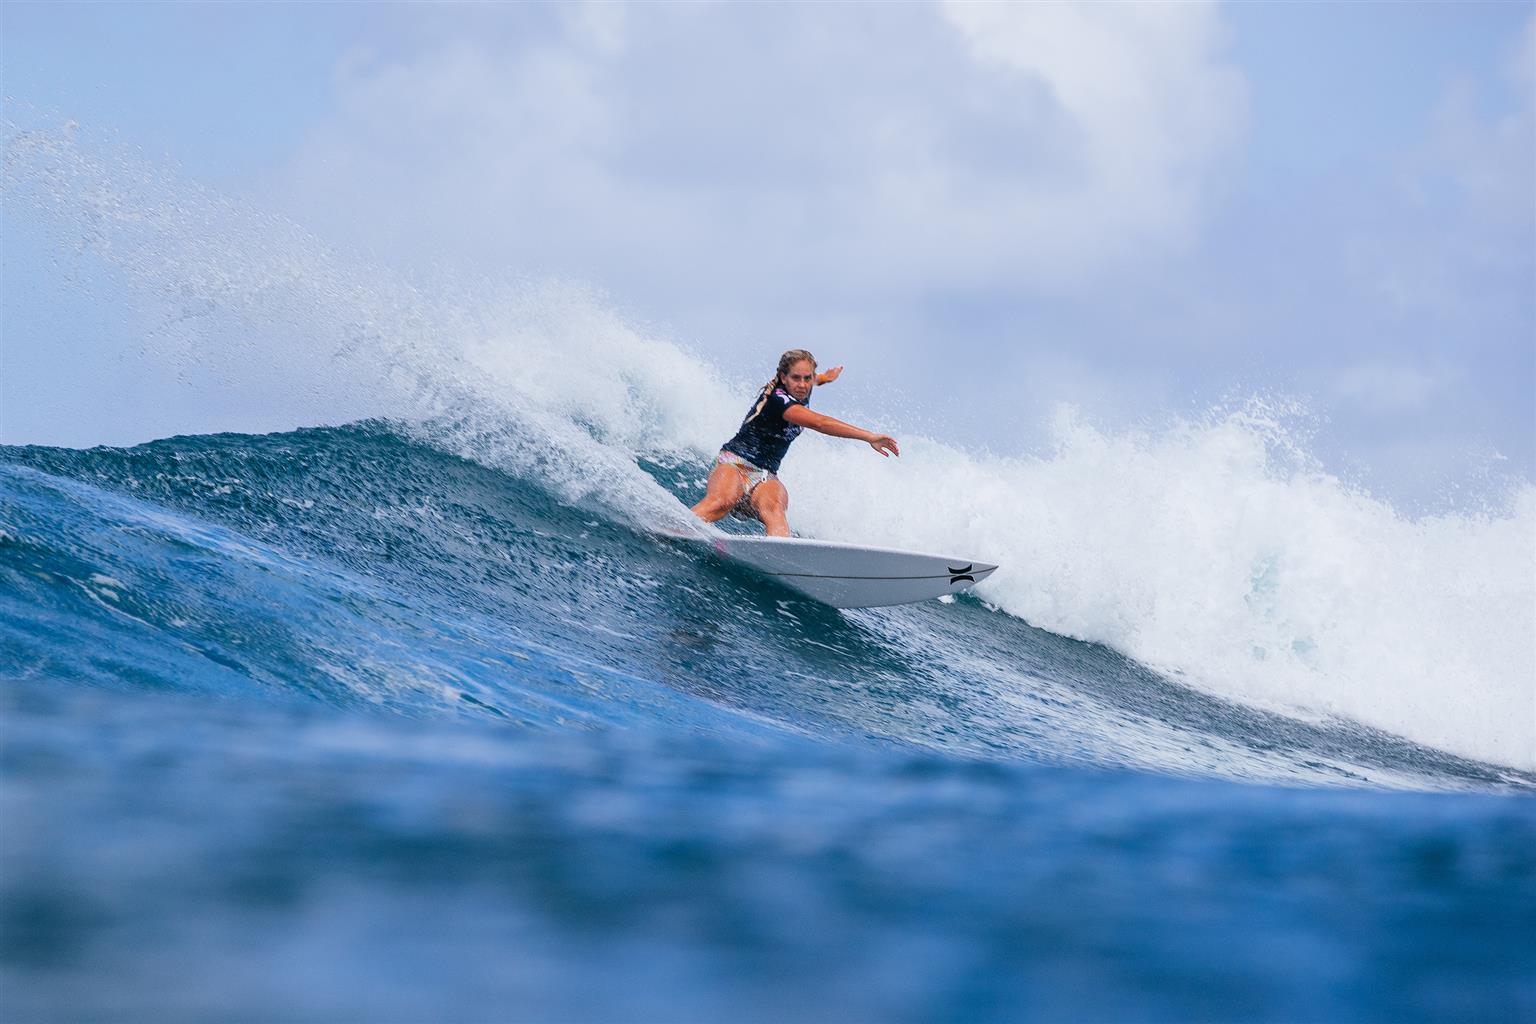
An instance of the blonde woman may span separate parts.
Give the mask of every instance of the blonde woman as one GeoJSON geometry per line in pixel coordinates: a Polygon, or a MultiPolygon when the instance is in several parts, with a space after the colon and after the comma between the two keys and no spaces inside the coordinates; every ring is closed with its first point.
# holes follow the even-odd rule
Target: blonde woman
{"type": "Polygon", "coordinates": [[[759,518],[769,536],[789,537],[787,518],[788,492],[775,475],[791,442],[806,428],[833,436],[861,440],[885,457],[899,454],[897,442],[891,436],[875,433],[810,410],[809,403],[813,387],[835,381],[842,371],[841,365],[819,375],[814,357],[804,349],[793,349],[782,354],[775,377],[762,387],[735,436],[724,444],[708,480],[706,496],[691,510],[706,522],[714,522],[737,510],[759,518]]]}

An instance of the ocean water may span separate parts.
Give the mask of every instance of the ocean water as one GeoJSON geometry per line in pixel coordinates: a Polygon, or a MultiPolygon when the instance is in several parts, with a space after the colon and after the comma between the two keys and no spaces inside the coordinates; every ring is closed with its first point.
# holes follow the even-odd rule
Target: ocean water
{"type": "Polygon", "coordinates": [[[1517,1019],[1536,1009],[1531,938],[1536,920],[1536,780],[1527,770],[1441,751],[1343,717],[1304,719],[1222,698],[1170,679],[1109,648],[1037,629],[978,595],[889,610],[836,612],[377,422],[276,434],[173,438],[127,449],[0,451],[0,655],[5,721],[0,945],[8,1019],[488,1020],[493,1019],[1517,1019]]]}
{"type": "Polygon", "coordinates": [[[1536,489],[1528,485],[1465,509],[1413,516],[1324,472],[1274,402],[1260,398],[1138,431],[1107,431],[1063,410],[1049,452],[978,453],[841,391],[825,397],[833,414],[888,422],[904,443],[899,463],[820,438],[802,438],[785,465],[795,527],[810,536],[968,554],[1003,568],[957,600],[852,612],[827,609],[671,540],[752,386],[675,343],[637,331],[587,290],[540,282],[410,285],[331,250],[292,225],[122,156],[83,149],[65,133],[12,135],[7,148],[8,232],[55,238],[101,286],[91,302],[129,302],[140,385],[157,373],[212,388],[273,429],[233,434],[197,429],[126,448],[0,447],[0,1018],[19,1021],[1515,1020],[1536,1017],[1536,489]]]}

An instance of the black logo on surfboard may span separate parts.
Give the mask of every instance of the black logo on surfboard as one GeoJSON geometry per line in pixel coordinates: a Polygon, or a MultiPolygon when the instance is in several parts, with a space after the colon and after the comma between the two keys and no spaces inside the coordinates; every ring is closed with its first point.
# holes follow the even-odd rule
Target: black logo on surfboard
{"type": "Polygon", "coordinates": [[[973,569],[973,563],[968,563],[966,566],[958,568],[945,566],[951,575],[951,585],[962,581],[975,582],[974,576],[969,575],[973,569]]]}

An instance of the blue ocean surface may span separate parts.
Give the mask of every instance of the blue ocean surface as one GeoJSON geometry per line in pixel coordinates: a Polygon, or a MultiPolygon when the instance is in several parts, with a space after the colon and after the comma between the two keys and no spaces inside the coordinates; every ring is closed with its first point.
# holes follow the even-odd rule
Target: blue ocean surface
{"type": "MultiPolygon", "coordinates": [[[[840,613],[512,473],[453,454],[397,422],[371,421],[275,434],[176,437],[121,450],[0,447],[0,1017],[7,1021],[1191,1021],[1511,1021],[1536,1018],[1536,776],[1524,768],[1450,753],[1346,716],[1300,715],[1213,695],[1105,647],[1038,629],[978,597],[840,613]]],[[[698,467],[645,462],[648,474],[685,504],[699,498],[698,467]]]]}

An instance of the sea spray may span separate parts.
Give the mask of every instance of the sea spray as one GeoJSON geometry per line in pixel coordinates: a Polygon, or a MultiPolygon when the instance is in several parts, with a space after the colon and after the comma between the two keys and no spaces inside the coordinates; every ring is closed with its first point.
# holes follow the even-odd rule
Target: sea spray
{"type": "MultiPolygon", "coordinates": [[[[79,139],[76,127],[25,130],[7,125],[4,183],[13,215],[43,214],[60,249],[91,253],[122,274],[140,302],[155,309],[159,323],[138,346],[141,370],[182,379],[193,366],[263,407],[265,416],[293,427],[372,416],[395,419],[455,453],[539,481],[574,502],[592,501],[651,522],[677,522],[683,514],[675,501],[635,464],[632,444],[657,445],[654,433],[612,430],[615,417],[599,412],[608,393],[623,395],[645,381],[632,358],[623,366],[593,350],[601,336],[573,337],[573,309],[586,309],[620,334],[616,350],[646,349],[646,364],[656,364],[655,349],[602,313],[581,287],[513,281],[441,283],[430,290],[356,258],[349,259],[281,216],[178,178],[117,147],[79,139]]],[[[656,375],[657,388],[677,385],[656,375]]]]}

